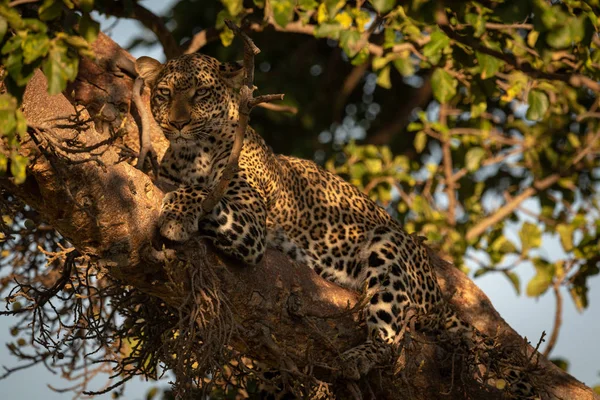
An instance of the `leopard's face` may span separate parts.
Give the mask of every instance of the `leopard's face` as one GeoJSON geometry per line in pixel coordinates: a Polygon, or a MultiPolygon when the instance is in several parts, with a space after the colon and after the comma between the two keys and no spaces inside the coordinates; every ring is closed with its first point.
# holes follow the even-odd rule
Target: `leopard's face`
{"type": "Polygon", "coordinates": [[[233,110],[238,108],[235,98],[235,90],[241,80],[243,70],[238,64],[223,64],[211,57],[200,54],[191,54],[179,57],[169,61],[164,65],[148,57],[140,57],[136,63],[136,69],[151,90],[151,110],[155,119],[171,143],[184,143],[188,141],[200,141],[208,135],[220,132],[222,126],[232,120],[233,110]]]}

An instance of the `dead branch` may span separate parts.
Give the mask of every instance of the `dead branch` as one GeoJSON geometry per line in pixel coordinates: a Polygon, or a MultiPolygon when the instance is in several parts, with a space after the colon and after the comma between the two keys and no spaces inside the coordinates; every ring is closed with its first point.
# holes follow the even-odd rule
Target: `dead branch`
{"type": "Polygon", "coordinates": [[[243,85],[240,90],[239,111],[239,116],[232,150],[220,180],[214,187],[213,190],[202,204],[203,213],[208,213],[216,206],[223,196],[228,186],[230,181],[238,170],[238,161],[243,145],[245,134],[248,127],[249,115],[253,107],[262,103],[268,103],[275,100],[283,100],[284,94],[265,95],[254,98],[253,93],[255,89],[254,84],[254,57],[261,52],[249,37],[236,25],[230,21],[226,20],[225,22],[230,29],[244,42],[244,56],[243,60],[245,75],[243,85]]]}

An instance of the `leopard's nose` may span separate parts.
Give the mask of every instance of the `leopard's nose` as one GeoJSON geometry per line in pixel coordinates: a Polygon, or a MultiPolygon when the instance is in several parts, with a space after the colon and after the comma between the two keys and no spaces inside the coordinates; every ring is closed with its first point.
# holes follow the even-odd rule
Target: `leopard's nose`
{"type": "Polygon", "coordinates": [[[189,124],[191,119],[187,118],[189,119],[181,120],[173,120],[169,121],[169,124],[181,131],[185,126],[189,124]]]}

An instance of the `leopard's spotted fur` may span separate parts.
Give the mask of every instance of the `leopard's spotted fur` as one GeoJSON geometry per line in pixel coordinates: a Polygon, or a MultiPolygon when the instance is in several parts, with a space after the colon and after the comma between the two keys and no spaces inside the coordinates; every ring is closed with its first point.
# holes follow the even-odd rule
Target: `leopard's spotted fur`
{"type": "MultiPolygon", "coordinates": [[[[399,223],[355,187],[310,161],[273,154],[259,135],[248,128],[239,162],[239,170],[221,201],[209,215],[199,220],[200,204],[220,177],[231,150],[238,117],[237,87],[243,71],[239,66],[221,63],[207,55],[193,54],[177,58],[163,65],[147,57],[140,58],[136,65],[140,74],[151,89],[151,107],[154,117],[170,141],[170,146],[161,163],[161,176],[179,188],[165,196],[159,224],[161,234],[171,240],[184,241],[197,232],[212,238],[217,248],[250,264],[257,264],[268,246],[280,249],[294,259],[305,263],[324,278],[350,288],[360,289],[365,282],[374,293],[364,313],[373,339],[346,354],[347,359],[358,360],[345,371],[345,376],[356,379],[371,367],[368,360],[374,352],[385,355],[389,346],[381,346],[380,342],[393,343],[407,321],[409,314],[428,317],[416,319],[417,327],[432,330],[441,329],[458,332],[468,340],[480,335],[472,327],[461,321],[443,298],[430,264],[426,248],[417,239],[403,230],[399,223]]],[[[511,379],[511,392],[518,398],[535,398],[530,386],[519,379],[511,379]]]]}

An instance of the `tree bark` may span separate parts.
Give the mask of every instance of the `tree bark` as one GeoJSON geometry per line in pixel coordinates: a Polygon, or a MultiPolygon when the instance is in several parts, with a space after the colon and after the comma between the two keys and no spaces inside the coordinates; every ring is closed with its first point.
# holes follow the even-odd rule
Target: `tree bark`
{"type": "MultiPolygon", "coordinates": [[[[150,243],[158,240],[155,226],[163,194],[147,175],[121,160],[124,147],[138,149],[138,114],[131,102],[132,79],[130,75],[133,58],[102,33],[94,44],[97,60],[82,60],[78,78],[63,95],[47,95],[45,78],[39,70],[28,85],[24,98],[23,109],[30,126],[50,130],[57,139],[72,138],[75,130],[58,125],[57,118],[74,115],[76,110],[96,121],[79,134],[78,139],[90,145],[106,140],[110,128],[120,131],[122,135],[117,142],[94,149],[97,161],[83,162],[90,154],[68,154],[74,164],[43,155],[34,141],[25,139],[20,150],[31,158],[26,183],[17,186],[9,179],[0,177],[0,185],[27,203],[80,251],[108,267],[112,277],[162,300],[169,305],[178,306],[191,288],[187,270],[170,271],[172,280],[182,285],[169,285],[160,264],[149,260],[144,256],[150,243]]],[[[193,262],[202,257],[202,267],[211,269],[218,277],[220,287],[227,299],[238,327],[230,345],[237,350],[271,366],[293,365],[301,370],[310,364],[331,363],[339,354],[366,340],[366,330],[356,313],[346,311],[358,301],[358,294],[323,280],[306,266],[297,264],[278,252],[269,250],[263,262],[255,267],[245,266],[217,254],[210,246],[187,249],[184,257],[193,262]]],[[[469,398],[502,398],[502,394],[468,381],[463,382],[452,368],[451,358],[435,344],[423,344],[406,362],[406,372],[421,364],[419,372],[401,375],[386,373],[369,375],[369,390],[379,398],[401,399],[455,398],[467,393],[469,398]]],[[[443,291],[462,317],[486,334],[500,335],[502,343],[518,343],[522,340],[497,313],[484,293],[462,273],[432,253],[433,264],[443,291]]],[[[540,356],[538,375],[547,388],[543,398],[597,399],[590,389],[540,356]]],[[[318,379],[335,383],[342,392],[347,383],[337,381],[331,371],[315,368],[313,372],[318,379]]],[[[166,142],[155,125],[151,131],[154,145],[160,157],[166,148],[166,142]]],[[[530,346],[523,346],[530,353],[535,350],[530,346]]],[[[148,103],[148,93],[142,98],[148,103]]]]}

